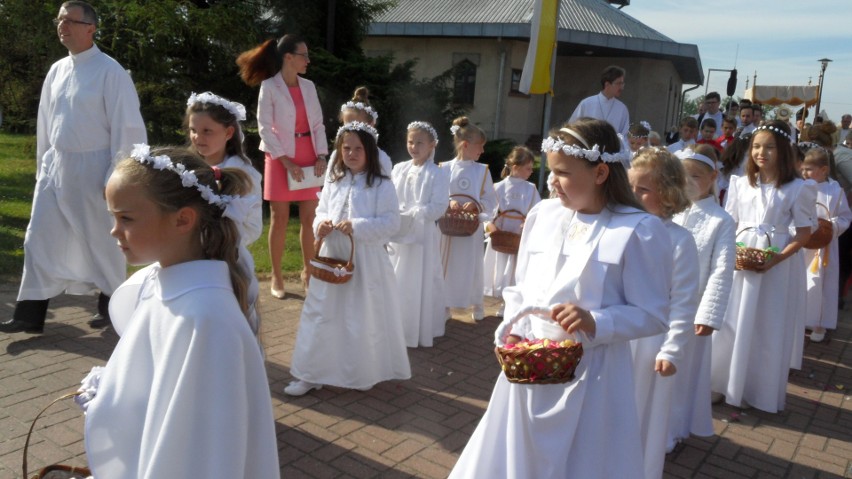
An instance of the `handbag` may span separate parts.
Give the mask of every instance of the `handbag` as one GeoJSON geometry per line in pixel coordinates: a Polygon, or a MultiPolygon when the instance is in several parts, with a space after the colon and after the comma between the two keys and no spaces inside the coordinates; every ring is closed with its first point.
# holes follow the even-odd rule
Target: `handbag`
{"type": "MultiPolygon", "coordinates": [[[[43,468],[35,475],[30,479],[85,479],[92,475],[90,469],[83,467],[72,466],[61,464],[53,464],[43,468]]],[[[23,452],[22,467],[24,479],[29,478],[28,473],[28,464],[27,459],[29,443],[37,420],[52,406],[60,401],[78,396],[81,392],[73,392],[61,396],[50,403],[41,410],[33,420],[26,437],[23,452]]]]}
{"type": "Polygon", "coordinates": [[[296,181],[288,169],[287,174],[288,189],[291,191],[295,191],[310,188],[315,188],[323,186],[325,178],[325,175],[317,176],[314,173],[314,166],[309,166],[305,167],[300,167],[303,175],[302,181],[296,181]]]}

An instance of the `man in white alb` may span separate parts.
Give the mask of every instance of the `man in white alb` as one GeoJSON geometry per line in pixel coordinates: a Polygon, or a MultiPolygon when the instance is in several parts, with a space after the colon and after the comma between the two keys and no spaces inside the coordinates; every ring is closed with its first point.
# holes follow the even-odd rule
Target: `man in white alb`
{"type": "Polygon", "coordinates": [[[617,66],[609,66],[601,73],[601,92],[596,95],[588,97],[581,101],[571,116],[568,122],[572,122],[583,117],[588,117],[606,121],[612,125],[616,131],[626,138],[630,124],[628,111],[625,105],[618,99],[623,91],[625,84],[625,70],[617,66]]]}
{"type": "Polygon", "coordinates": [[[99,291],[98,312],[90,323],[93,328],[109,325],[108,308],[109,297],[127,276],[125,258],[110,234],[112,220],[104,199],[104,187],[116,161],[122,152],[128,155],[134,143],[146,142],[146,133],[139,109],[139,100],[130,76],[117,62],[99,50],[93,40],[98,20],[95,10],[85,1],[69,1],[63,3],[55,20],[59,39],[70,55],[53,64],[44,82],[39,105],[37,129],[37,169],[32,211],[24,242],[24,268],[13,318],[0,324],[0,332],[42,333],[49,299],[64,292],[70,294],[92,294],[99,291]]]}

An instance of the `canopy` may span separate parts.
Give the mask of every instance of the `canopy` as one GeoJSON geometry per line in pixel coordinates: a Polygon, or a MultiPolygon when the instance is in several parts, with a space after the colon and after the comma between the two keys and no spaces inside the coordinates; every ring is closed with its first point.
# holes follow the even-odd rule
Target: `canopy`
{"type": "Polygon", "coordinates": [[[793,106],[800,106],[811,107],[817,103],[818,93],[818,86],[769,86],[757,85],[757,86],[747,89],[745,93],[745,98],[761,104],[775,106],[786,104],[793,106]]]}

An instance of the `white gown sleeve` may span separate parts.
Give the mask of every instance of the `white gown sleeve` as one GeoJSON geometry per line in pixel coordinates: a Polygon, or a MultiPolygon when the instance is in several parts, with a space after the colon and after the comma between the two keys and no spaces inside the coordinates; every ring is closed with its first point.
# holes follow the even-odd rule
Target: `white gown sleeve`
{"type": "Polygon", "coordinates": [[[49,139],[51,118],[50,119],[49,109],[51,101],[51,85],[55,78],[56,70],[56,65],[54,64],[45,79],[42,88],[38,111],[37,122],[36,172],[36,180],[40,176],[43,158],[48,149],[51,147],[49,139]]]}
{"type": "Polygon", "coordinates": [[[725,203],[724,207],[726,212],[731,216],[735,224],[736,228],[740,221],[738,213],[738,200],[739,202],[737,191],[739,176],[731,175],[728,189],[725,198],[725,203]]]}
{"type": "Polygon", "coordinates": [[[332,190],[336,189],[336,185],[326,181],[321,191],[318,205],[315,211],[315,217],[312,225],[315,237],[318,235],[318,227],[320,223],[330,219],[329,203],[331,199],[332,190]]]}
{"type": "MultiPolygon", "coordinates": [[[[353,230],[353,240],[360,242],[378,242],[385,243],[399,230],[400,220],[399,205],[395,189],[391,181],[384,179],[375,179],[372,188],[376,188],[377,202],[375,216],[371,217],[359,217],[350,219],[353,230]]],[[[319,218],[319,206],[316,213],[319,218]]]]}
{"type": "Polygon", "coordinates": [[[484,187],[480,196],[480,203],[482,207],[482,211],[479,215],[480,221],[484,223],[492,220],[496,216],[498,207],[498,199],[494,189],[494,185],[487,167],[485,169],[485,180],[484,187]]]}
{"type": "Polygon", "coordinates": [[[719,225],[712,248],[709,274],[706,286],[701,298],[696,316],[695,323],[705,325],[717,330],[721,329],[731,293],[736,253],[735,239],[736,229],[734,222],[729,218],[725,218],[719,225]]]}
{"type": "Polygon", "coordinates": [[[657,218],[649,216],[638,224],[627,243],[622,259],[622,276],[624,303],[590,311],[596,323],[596,334],[588,339],[591,346],[625,341],[662,333],[668,330],[669,300],[672,281],[672,248],[668,233],[663,225],[657,218]]]}
{"type": "Polygon", "coordinates": [[[838,188],[838,192],[837,194],[838,198],[836,212],[835,216],[832,219],[835,229],[835,236],[838,236],[847,230],[852,220],[852,211],[849,206],[846,195],[842,188],[838,188]]]}
{"type": "Polygon", "coordinates": [[[450,183],[449,172],[443,168],[435,168],[429,202],[418,209],[416,213],[416,218],[429,222],[437,221],[445,212],[449,204],[449,191],[450,183]]]}
{"type": "Polygon", "coordinates": [[[792,225],[797,228],[808,227],[814,228],[817,223],[816,204],[818,189],[817,183],[809,180],[804,182],[800,189],[793,205],[792,211],[793,221],[792,225]]]}
{"type": "Polygon", "coordinates": [[[109,178],[116,163],[122,155],[129,155],[133,149],[133,145],[139,143],[147,143],[147,134],[140,110],[140,104],[135,87],[129,75],[123,68],[111,69],[104,84],[104,101],[106,118],[110,131],[110,149],[112,164],[104,179],[104,186],[109,178]]]}
{"type": "Polygon", "coordinates": [[[698,254],[693,237],[685,230],[681,231],[686,234],[674,246],[672,287],[670,296],[669,329],[660,351],[657,355],[656,360],[666,360],[678,367],[684,355],[684,348],[693,332],[693,326],[699,300],[699,284],[700,278],[698,254]]]}

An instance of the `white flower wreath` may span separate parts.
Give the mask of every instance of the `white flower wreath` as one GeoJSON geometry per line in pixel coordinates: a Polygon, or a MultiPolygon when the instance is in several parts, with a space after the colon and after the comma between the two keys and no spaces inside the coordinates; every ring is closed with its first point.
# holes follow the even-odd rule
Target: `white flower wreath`
{"type": "Polygon", "coordinates": [[[340,111],[342,112],[347,109],[355,109],[363,111],[370,115],[373,119],[373,122],[376,122],[378,118],[378,113],[374,109],[367,105],[361,102],[348,101],[341,106],[340,111]]]}
{"type": "Polygon", "coordinates": [[[373,136],[376,141],[378,140],[378,133],[376,129],[366,123],[360,122],[354,121],[356,122],[350,122],[345,124],[339,128],[337,133],[336,138],[339,138],[344,132],[349,131],[354,131],[358,130],[366,132],[373,136]]]}
{"type": "Polygon", "coordinates": [[[223,107],[231,113],[235,117],[237,121],[246,121],[246,111],[244,106],[239,103],[230,101],[224,98],[209,92],[204,92],[200,94],[192,92],[187,102],[187,106],[190,106],[196,103],[206,103],[215,104],[223,107]]]}
{"type": "Polygon", "coordinates": [[[570,145],[558,138],[548,137],[542,143],[541,152],[562,152],[566,155],[584,158],[591,162],[595,162],[599,159],[607,163],[621,163],[630,159],[629,153],[621,152],[615,154],[602,152],[599,145],[595,144],[589,150],[576,145],[570,145]]]}
{"type": "Polygon", "coordinates": [[[417,129],[424,130],[430,134],[434,141],[438,142],[438,136],[436,130],[432,126],[432,125],[427,122],[421,121],[415,121],[408,124],[407,130],[417,129]]]}

